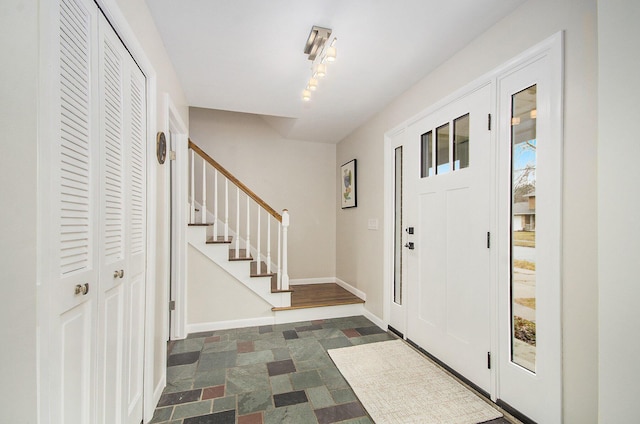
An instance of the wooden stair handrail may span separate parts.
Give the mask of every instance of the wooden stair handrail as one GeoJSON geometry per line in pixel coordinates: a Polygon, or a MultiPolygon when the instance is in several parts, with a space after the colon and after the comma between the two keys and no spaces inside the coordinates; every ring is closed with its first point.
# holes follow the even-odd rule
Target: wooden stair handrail
{"type": "Polygon", "coordinates": [[[212,158],[190,139],[189,140],[189,148],[190,148],[230,181],[234,184],[248,196],[254,200],[259,205],[278,221],[282,223],[282,215],[275,210],[264,201],[221,165],[212,158]]]}

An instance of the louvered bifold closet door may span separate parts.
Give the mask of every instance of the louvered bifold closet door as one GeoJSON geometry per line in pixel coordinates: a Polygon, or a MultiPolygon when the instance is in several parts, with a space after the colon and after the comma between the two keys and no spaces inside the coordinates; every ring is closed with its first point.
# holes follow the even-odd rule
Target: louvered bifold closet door
{"type": "Polygon", "coordinates": [[[146,133],[146,87],[144,75],[128,55],[128,63],[125,84],[128,88],[129,108],[127,123],[128,144],[126,148],[128,159],[127,213],[128,255],[128,276],[126,289],[125,342],[124,405],[124,422],[131,424],[140,424],[143,408],[142,398],[143,390],[145,286],[146,230],[146,151],[145,147],[146,133]]]}
{"type": "Polygon", "coordinates": [[[98,201],[99,197],[98,150],[94,141],[97,135],[96,114],[97,87],[96,83],[97,55],[93,38],[97,33],[97,12],[92,2],[81,0],[59,0],[51,10],[57,17],[56,25],[50,28],[52,35],[51,68],[51,136],[46,138],[47,164],[41,171],[47,169],[47,202],[39,206],[45,209],[48,225],[42,229],[45,249],[43,253],[43,284],[47,284],[47,301],[51,302],[49,328],[48,340],[50,353],[45,364],[49,367],[46,388],[51,422],[70,424],[85,424],[93,421],[95,371],[95,339],[93,335],[97,316],[98,246],[98,201]]]}

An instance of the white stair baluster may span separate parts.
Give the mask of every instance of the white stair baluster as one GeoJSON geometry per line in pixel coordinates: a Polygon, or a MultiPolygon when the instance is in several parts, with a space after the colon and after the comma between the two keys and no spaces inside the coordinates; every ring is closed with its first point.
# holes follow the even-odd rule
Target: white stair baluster
{"type": "Polygon", "coordinates": [[[229,204],[228,195],[228,180],[225,176],[225,220],[224,237],[224,241],[226,242],[228,241],[229,219],[228,202],[229,204]]]}
{"type": "Polygon", "coordinates": [[[240,191],[239,187],[236,187],[236,226],[235,249],[235,257],[239,259],[239,249],[240,227],[240,191]]]}
{"type": "Polygon", "coordinates": [[[277,287],[280,291],[282,288],[282,277],[281,260],[282,256],[281,251],[281,237],[282,227],[281,222],[278,222],[278,230],[277,228],[278,233],[277,256],[277,287]]]}
{"type": "Polygon", "coordinates": [[[207,218],[206,195],[206,162],[203,157],[202,164],[202,194],[201,217],[201,223],[204,223],[203,224],[207,222],[207,218]]]}
{"type": "Polygon", "coordinates": [[[271,215],[267,213],[267,256],[266,260],[267,266],[267,273],[270,274],[271,272],[271,215]]]}
{"type": "Polygon", "coordinates": [[[191,159],[190,174],[190,223],[195,224],[195,160],[194,151],[192,148],[190,158],[191,159]]]}
{"type": "Polygon", "coordinates": [[[257,253],[256,257],[257,271],[257,275],[261,274],[261,207],[262,206],[258,205],[257,212],[257,253]]]}
{"type": "Polygon", "coordinates": [[[246,226],[246,242],[245,246],[246,250],[246,256],[249,257],[251,256],[250,232],[250,198],[247,194],[246,203],[246,215],[247,219],[246,226]]]}
{"type": "Polygon", "coordinates": [[[213,242],[217,241],[218,233],[218,222],[219,218],[218,211],[218,171],[214,168],[214,208],[213,231],[213,242]]]}
{"type": "Polygon", "coordinates": [[[288,249],[287,242],[287,236],[289,224],[289,217],[288,210],[284,209],[282,216],[282,231],[283,235],[282,256],[282,290],[289,290],[289,282],[287,258],[288,253],[287,250],[288,249]]]}

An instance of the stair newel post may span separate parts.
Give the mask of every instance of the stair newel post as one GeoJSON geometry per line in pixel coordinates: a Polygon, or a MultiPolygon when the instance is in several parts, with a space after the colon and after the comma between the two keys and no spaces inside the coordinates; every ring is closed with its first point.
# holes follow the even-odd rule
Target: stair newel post
{"type": "Polygon", "coordinates": [[[203,157],[202,162],[202,194],[201,217],[201,223],[204,223],[203,224],[207,222],[207,218],[206,191],[206,162],[203,157]]]}
{"type": "Polygon", "coordinates": [[[258,274],[261,274],[261,207],[262,206],[258,205],[257,210],[257,253],[256,257],[257,271],[258,274]]]}
{"type": "Polygon", "coordinates": [[[225,243],[228,239],[229,235],[229,199],[228,180],[229,179],[225,178],[225,199],[224,203],[225,209],[225,220],[224,237],[225,243]]]}
{"type": "Polygon", "coordinates": [[[270,274],[271,272],[271,215],[267,213],[267,256],[266,260],[267,266],[267,273],[270,274]]]}
{"type": "Polygon", "coordinates": [[[193,148],[190,151],[190,209],[190,223],[195,223],[195,158],[193,148]]]}
{"type": "Polygon", "coordinates": [[[235,248],[235,257],[239,259],[239,249],[240,227],[240,191],[239,187],[236,187],[236,225],[235,248]]]}
{"type": "Polygon", "coordinates": [[[214,168],[214,209],[213,232],[213,240],[216,241],[218,236],[218,217],[219,219],[218,210],[218,171],[214,168]]]}
{"type": "Polygon", "coordinates": [[[247,194],[246,201],[246,215],[247,219],[246,224],[246,246],[245,244],[246,252],[246,256],[249,257],[251,256],[250,231],[250,198],[247,194]]]}
{"type": "Polygon", "coordinates": [[[289,290],[289,286],[288,263],[287,259],[288,255],[288,245],[287,241],[288,235],[288,229],[290,221],[289,216],[288,210],[284,208],[282,215],[282,271],[281,290],[289,290]]]}
{"type": "Polygon", "coordinates": [[[281,239],[282,227],[281,222],[278,222],[277,225],[278,240],[277,241],[277,283],[278,289],[282,289],[282,275],[281,260],[282,256],[281,251],[281,239]]]}

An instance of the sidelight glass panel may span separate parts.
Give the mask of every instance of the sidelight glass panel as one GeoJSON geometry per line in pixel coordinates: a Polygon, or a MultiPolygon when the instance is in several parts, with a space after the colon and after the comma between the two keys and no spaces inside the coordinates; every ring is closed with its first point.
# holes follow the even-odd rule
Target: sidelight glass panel
{"type": "Polygon", "coordinates": [[[537,109],[537,86],[534,85],[512,96],[511,137],[511,198],[511,304],[512,320],[511,324],[512,358],[513,362],[533,372],[536,371],[536,191],[537,146],[536,133],[537,109]]]}
{"type": "Polygon", "coordinates": [[[433,165],[432,161],[433,149],[433,141],[432,132],[430,131],[421,135],[421,178],[434,175],[433,165]]]}
{"type": "Polygon", "coordinates": [[[394,273],[393,299],[396,304],[402,305],[402,239],[403,235],[402,226],[402,193],[403,151],[402,146],[395,148],[395,169],[394,184],[395,188],[394,203],[394,273]]]}
{"type": "Polygon", "coordinates": [[[449,123],[448,123],[436,129],[436,174],[442,174],[446,173],[450,171],[449,154],[449,136],[450,134],[449,123]]]}
{"type": "Polygon", "coordinates": [[[454,136],[453,145],[453,150],[454,170],[466,168],[469,166],[469,113],[454,120],[453,125],[454,136]]]}

